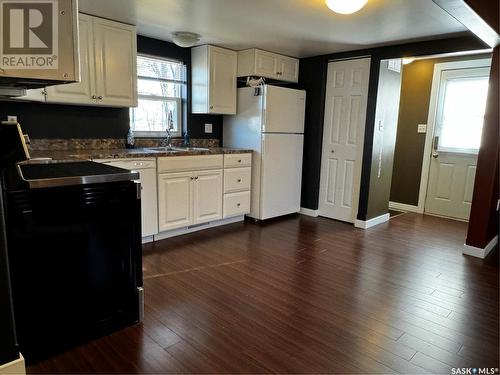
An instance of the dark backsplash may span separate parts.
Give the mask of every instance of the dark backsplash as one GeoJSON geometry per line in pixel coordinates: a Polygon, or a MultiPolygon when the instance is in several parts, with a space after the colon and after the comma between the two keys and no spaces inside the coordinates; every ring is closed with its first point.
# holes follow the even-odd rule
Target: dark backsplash
{"type": "MultiPolygon", "coordinates": [[[[63,139],[74,138],[114,138],[125,139],[129,126],[129,109],[85,106],[65,105],[18,101],[0,100],[0,120],[6,120],[8,115],[16,115],[24,131],[33,139],[40,138],[63,139]]],[[[190,84],[191,60],[190,49],[181,48],[171,43],[140,36],[138,36],[138,53],[142,53],[180,60],[186,63],[188,72],[188,88],[190,84]]],[[[190,113],[191,97],[187,98],[187,127],[192,138],[209,138],[222,139],[222,115],[194,115],[190,113]],[[213,127],[213,134],[204,134],[204,123],[211,123],[213,127]]]]}

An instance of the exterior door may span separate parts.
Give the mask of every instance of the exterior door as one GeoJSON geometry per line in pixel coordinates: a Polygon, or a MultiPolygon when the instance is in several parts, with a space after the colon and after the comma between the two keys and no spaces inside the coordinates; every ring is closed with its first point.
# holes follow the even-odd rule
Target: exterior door
{"type": "Polygon", "coordinates": [[[80,56],[80,82],[69,84],[58,85],[46,88],[47,98],[47,102],[67,103],[78,104],[97,104],[97,98],[95,84],[95,68],[94,49],[93,26],[93,18],[84,14],[79,14],[79,32],[80,46],[79,50],[80,56]]]}
{"type": "Polygon", "coordinates": [[[429,176],[425,208],[425,212],[436,215],[465,220],[469,219],[475,176],[478,150],[480,145],[488,88],[489,68],[468,68],[442,71],[440,81],[432,152],[430,164],[429,176]]]}
{"type": "Polygon", "coordinates": [[[188,226],[192,224],[192,187],[193,175],[190,171],[186,173],[174,173],[162,174],[158,176],[159,231],[164,231],[188,226]]]}
{"type": "Polygon", "coordinates": [[[194,198],[194,224],[204,223],[210,221],[222,219],[222,170],[216,170],[212,171],[194,172],[194,186],[193,190],[194,198]]]}
{"type": "Polygon", "coordinates": [[[370,66],[370,58],[331,62],[328,67],[322,158],[320,191],[319,214],[330,218],[353,223],[357,216],[359,196],[364,135],[370,66]]]}

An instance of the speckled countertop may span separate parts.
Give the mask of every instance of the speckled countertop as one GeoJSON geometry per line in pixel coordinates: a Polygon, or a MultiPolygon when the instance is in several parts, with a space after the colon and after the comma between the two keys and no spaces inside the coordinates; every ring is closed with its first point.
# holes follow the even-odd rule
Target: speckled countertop
{"type": "Polygon", "coordinates": [[[252,150],[246,149],[239,149],[219,147],[213,147],[206,150],[157,151],[146,148],[126,149],[127,148],[108,149],[85,149],[63,150],[38,150],[30,152],[32,158],[50,158],[54,160],[68,160],[83,159],[87,160],[104,159],[140,158],[149,157],[164,157],[181,156],[204,155],[227,154],[233,154],[252,153],[252,150]]]}

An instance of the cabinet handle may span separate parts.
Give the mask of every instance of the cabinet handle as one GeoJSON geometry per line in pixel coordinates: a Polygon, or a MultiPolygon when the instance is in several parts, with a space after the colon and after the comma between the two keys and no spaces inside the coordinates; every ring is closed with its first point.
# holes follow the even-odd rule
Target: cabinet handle
{"type": "Polygon", "coordinates": [[[93,95],[92,94],[91,99],[95,99],[93,100],[97,99],[97,96],[95,95],[93,95]]]}
{"type": "Polygon", "coordinates": [[[240,159],[239,158],[238,163],[241,163],[243,161],[240,159]]]}
{"type": "Polygon", "coordinates": [[[213,109],[215,107],[211,106],[210,105],[209,109],[213,109]]]}
{"type": "Polygon", "coordinates": [[[98,96],[97,99],[102,100],[103,98],[103,96],[98,96]]]}
{"type": "Polygon", "coordinates": [[[239,203],[237,203],[237,207],[240,207],[242,205],[239,203]]]}
{"type": "Polygon", "coordinates": [[[189,178],[192,180],[194,180],[194,177],[189,178]]]}
{"type": "Polygon", "coordinates": [[[198,180],[198,176],[197,177],[196,175],[195,180],[198,180]]]}
{"type": "Polygon", "coordinates": [[[237,182],[240,183],[243,181],[240,179],[238,179],[237,182]]]}

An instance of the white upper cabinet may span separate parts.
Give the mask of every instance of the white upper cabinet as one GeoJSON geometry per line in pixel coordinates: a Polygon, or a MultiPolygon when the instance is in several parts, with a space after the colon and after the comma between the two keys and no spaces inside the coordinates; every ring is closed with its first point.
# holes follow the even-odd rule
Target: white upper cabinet
{"type": "Polygon", "coordinates": [[[46,88],[47,98],[47,102],[63,103],[82,104],[93,105],[97,104],[97,98],[95,86],[95,77],[93,29],[93,17],[80,13],[79,18],[80,59],[80,70],[81,78],[80,82],[76,83],[52,86],[46,88]]]}
{"type": "Polygon", "coordinates": [[[223,48],[207,45],[192,48],[192,113],[199,114],[236,114],[237,76],[237,52],[223,48]]]}
{"type": "Polygon", "coordinates": [[[112,106],[121,106],[126,107],[137,106],[137,60],[136,53],[137,49],[136,44],[137,37],[135,27],[103,19],[94,18],[94,33],[95,51],[97,99],[101,104],[112,106]]]}
{"type": "Polygon", "coordinates": [[[91,16],[80,14],[79,20],[81,79],[79,83],[52,86],[46,89],[47,95],[47,102],[101,106],[124,107],[132,107],[137,105],[136,40],[136,28],[132,26],[91,16]]]}
{"type": "Polygon", "coordinates": [[[284,81],[294,82],[298,82],[299,70],[299,61],[298,59],[269,52],[257,49],[249,49],[238,52],[238,77],[251,76],[255,76],[262,77],[284,81]]]}

